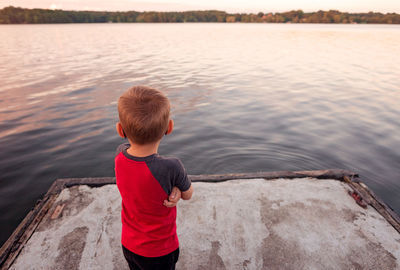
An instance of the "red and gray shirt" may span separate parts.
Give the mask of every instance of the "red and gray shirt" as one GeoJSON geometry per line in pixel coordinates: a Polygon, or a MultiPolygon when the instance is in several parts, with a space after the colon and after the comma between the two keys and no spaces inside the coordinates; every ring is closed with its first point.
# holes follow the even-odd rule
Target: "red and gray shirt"
{"type": "Polygon", "coordinates": [[[182,164],[179,159],[162,157],[156,154],[145,157],[136,157],[127,153],[130,144],[123,144],[118,147],[115,159],[115,172],[117,185],[122,198],[122,209],[121,213],[122,225],[122,234],[121,241],[123,246],[134,253],[147,257],[157,257],[165,255],[172,252],[178,248],[179,244],[176,229],[176,207],[168,208],[163,205],[163,201],[167,199],[174,186],[178,187],[182,191],[186,191],[190,188],[191,183],[182,164]]]}

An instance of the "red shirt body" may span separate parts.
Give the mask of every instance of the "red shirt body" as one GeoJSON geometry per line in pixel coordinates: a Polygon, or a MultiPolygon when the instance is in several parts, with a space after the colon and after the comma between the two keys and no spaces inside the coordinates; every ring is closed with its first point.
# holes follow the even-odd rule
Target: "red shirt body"
{"type": "Polygon", "coordinates": [[[174,251],[179,247],[179,243],[176,231],[176,207],[168,208],[163,205],[163,201],[167,199],[173,187],[176,186],[182,191],[187,191],[190,187],[191,183],[181,162],[175,158],[165,158],[155,154],[145,157],[135,157],[128,154],[126,150],[130,146],[127,144],[119,146],[115,160],[115,172],[117,185],[122,199],[122,208],[121,212],[122,228],[121,242],[124,247],[136,254],[147,257],[161,257],[174,251]]]}

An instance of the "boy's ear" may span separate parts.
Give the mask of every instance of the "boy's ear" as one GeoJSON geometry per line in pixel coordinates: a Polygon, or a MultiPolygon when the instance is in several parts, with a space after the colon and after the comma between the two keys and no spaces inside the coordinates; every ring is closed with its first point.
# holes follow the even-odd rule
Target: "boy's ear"
{"type": "Polygon", "coordinates": [[[121,123],[119,121],[116,125],[116,129],[118,134],[121,138],[126,138],[126,136],[122,127],[121,123]]]}
{"type": "Polygon", "coordinates": [[[168,128],[165,134],[166,135],[171,134],[173,130],[174,126],[174,121],[171,119],[170,119],[168,124],[168,128]]]}

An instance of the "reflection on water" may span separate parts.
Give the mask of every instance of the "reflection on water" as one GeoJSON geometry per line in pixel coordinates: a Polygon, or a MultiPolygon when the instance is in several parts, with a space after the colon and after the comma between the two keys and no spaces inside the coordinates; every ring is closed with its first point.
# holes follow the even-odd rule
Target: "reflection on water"
{"type": "Polygon", "coordinates": [[[359,172],[366,183],[400,213],[400,152],[400,88],[400,30],[399,26],[355,25],[199,24],[80,24],[76,25],[18,25],[0,26],[0,225],[1,231],[0,242],[4,241],[29,210],[56,178],[69,177],[112,176],[114,148],[122,141],[113,132],[116,120],[116,101],[120,94],[131,85],[144,84],[163,89],[172,100],[176,129],[173,136],[167,136],[160,149],[161,154],[176,155],[182,159],[190,174],[343,168],[359,172]]]}

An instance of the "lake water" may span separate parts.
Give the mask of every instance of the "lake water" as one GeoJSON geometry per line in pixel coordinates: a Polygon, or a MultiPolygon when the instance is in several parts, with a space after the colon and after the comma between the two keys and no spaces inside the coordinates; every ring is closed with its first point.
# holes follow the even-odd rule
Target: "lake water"
{"type": "Polygon", "coordinates": [[[189,174],[206,174],[287,170],[306,170],[336,168],[348,169],[359,173],[362,180],[400,214],[400,26],[392,25],[222,24],[74,24],[70,25],[0,25],[0,245],[4,242],[38,199],[45,193],[55,179],[69,177],[113,176],[113,160],[115,148],[124,141],[117,136],[114,128],[117,120],[116,102],[121,93],[133,85],[149,85],[164,90],[172,100],[175,131],[162,142],[159,152],[164,155],[173,155],[181,158],[189,174]]]}

